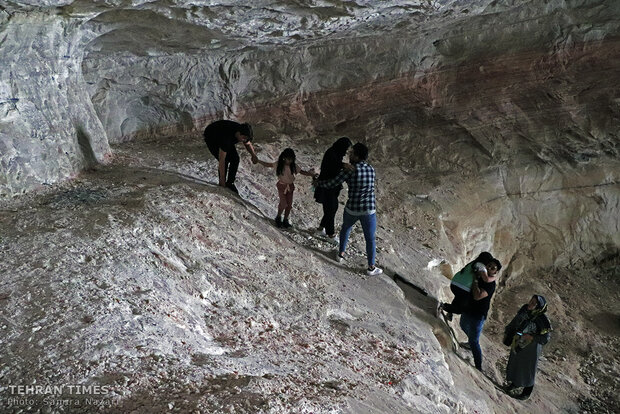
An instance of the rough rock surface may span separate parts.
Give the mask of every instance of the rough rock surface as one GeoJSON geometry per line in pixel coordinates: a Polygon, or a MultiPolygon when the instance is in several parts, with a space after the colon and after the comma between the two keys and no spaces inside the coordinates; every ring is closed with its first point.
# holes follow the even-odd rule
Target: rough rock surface
{"type": "Polygon", "coordinates": [[[0,329],[0,406],[3,410],[38,409],[67,412],[165,412],[618,412],[618,384],[620,200],[618,131],[620,126],[620,3],[613,0],[479,1],[254,1],[250,7],[243,1],[19,1],[0,5],[0,225],[0,329]],[[343,267],[331,260],[332,246],[312,234],[319,212],[303,176],[296,194],[295,231],[282,233],[271,226],[277,198],[272,175],[243,156],[240,182],[242,201],[213,185],[215,166],[199,136],[206,123],[221,116],[253,122],[260,157],[273,160],[285,146],[294,147],[302,164],[318,167],[323,150],[342,134],[367,143],[378,174],[379,264],[430,293],[427,298],[386,276],[371,279],[361,275],[363,239],[360,231],[353,234],[354,259],[343,267]],[[483,340],[486,378],[474,372],[464,352],[451,353],[445,329],[433,316],[434,298],[449,299],[448,277],[482,250],[491,250],[505,264],[483,340]],[[535,291],[549,298],[555,331],[545,351],[532,401],[516,402],[495,389],[491,381],[500,382],[507,352],[500,345],[503,326],[535,291]],[[23,404],[10,404],[10,385],[82,384],[108,386],[105,396],[38,393],[23,404]]]}
{"type": "MultiPolygon", "coordinates": [[[[8,173],[0,184],[2,194],[14,194],[67,177],[109,154],[109,144],[141,136],[198,133],[210,118],[239,117],[284,128],[313,132],[362,130],[370,141],[387,127],[411,144],[412,152],[431,145],[443,154],[445,145],[452,147],[444,159],[451,166],[478,154],[473,169],[489,164],[489,157],[505,158],[511,155],[521,161],[534,157],[547,163],[586,162],[600,156],[617,157],[617,82],[600,83],[601,79],[618,79],[618,4],[613,1],[547,1],[541,10],[537,2],[435,1],[323,3],[309,0],[297,3],[261,1],[248,8],[235,1],[220,4],[185,2],[79,2],[11,2],[1,11],[3,32],[1,88],[2,92],[2,169],[8,173]]],[[[442,164],[437,154],[427,150],[428,167],[442,164]]]]}

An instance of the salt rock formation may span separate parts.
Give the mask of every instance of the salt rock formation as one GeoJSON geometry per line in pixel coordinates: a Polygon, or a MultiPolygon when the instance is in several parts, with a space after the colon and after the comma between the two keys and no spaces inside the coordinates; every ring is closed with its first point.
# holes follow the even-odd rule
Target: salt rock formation
{"type": "MultiPolygon", "coordinates": [[[[435,147],[452,147],[449,165],[473,158],[478,165],[489,165],[483,158],[508,153],[520,159],[533,157],[550,163],[568,160],[583,164],[599,156],[615,157],[614,120],[617,86],[613,83],[590,91],[593,81],[617,76],[617,7],[614,2],[597,1],[549,2],[541,10],[535,2],[381,2],[380,7],[364,1],[327,6],[311,1],[288,5],[284,2],[260,2],[248,8],[237,2],[199,6],[179,0],[165,6],[157,2],[134,2],[131,8],[107,1],[92,7],[81,2],[62,2],[12,2],[3,11],[2,84],[3,96],[3,167],[8,173],[2,192],[8,195],[70,175],[92,160],[102,161],[111,144],[142,135],[198,132],[207,120],[220,116],[234,116],[315,131],[350,130],[352,120],[373,118],[380,112],[394,127],[422,130],[402,137],[416,150],[431,141],[435,147]],[[468,148],[474,148],[480,157],[469,157],[468,148]]],[[[354,122],[370,139],[372,123],[354,122]]]]}
{"type": "MultiPolygon", "coordinates": [[[[229,406],[244,411],[507,412],[523,410],[448,351],[444,332],[420,297],[413,307],[389,278],[359,281],[329,261],[328,246],[311,236],[279,234],[266,221],[274,215],[273,180],[257,167],[244,167],[240,178],[244,203],[207,184],[215,181],[213,161],[208,158],[199,134],[211,119],[228,118],[253,122],[260,156],[274,158],[284,146],[294,146],[300,161],[312,166],[335,137],[344,135],[368,143],[378,174],[380,263],[441,300],[449,299],[446,278],[482,250],[491,250],[505,265],[483,343],[492,365],[485,368],[492,378],[501,380],[501,328],[533,291],[546,294],[556,306],[551,316],[559,323],[548,361],[542,363],[541,395],[529,411],[613,410],[619,403],[607,387],[589,388],[594,382],[614,384],[607,372],[617,372],[618,303],[619,187],[620,6],[616,0],[473,1],[255,1],[245,1],[8,1],[0,7],[0,191],[2,197],[3,259],[0,268],[7,278],[0,293],[7,347],[1,376],[9,383],[97,383],[111,385],[116,406],[126,411],[143,408],[220,411],[229,406]],[[22,343],[39,344],[25,355],[22,343]]],[[[307,190],[298,191],[299,229],[313,228],[318,213],[307,190]]]]}

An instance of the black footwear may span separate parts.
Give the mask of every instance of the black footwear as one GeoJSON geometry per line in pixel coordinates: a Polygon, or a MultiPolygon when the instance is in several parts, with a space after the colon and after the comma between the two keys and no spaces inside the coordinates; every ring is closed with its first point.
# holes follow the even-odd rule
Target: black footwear
{"type": "Polygon", "coordinates": [[[461,347],[468,350],[471,350],[471,346],[470,346],[469,342],[460,342],[459,345],[461,347]]]}
{"type": "Polygon", "coordinates": [[[514,396],[515,399],[523,400],[527,400],[530,396],[532,392],[533,388],[533,386],[528,386],[530,387],[524,387],[522,391],[519,395],[514,396]]]}
{"type": "Polygon", "coordinates": [[[281,217],[279,216],[278,215],[275,219],[276,228],[277,227],[279,228],[283,227],[283,223],[281,217]]]}
{"type": "Polygon", "coordinates": [[[237,194],[239,194],[238,190],[235,185],[234,183],[226,183],[226,187],[232,191],[237,194]]]}
{"type": "Polygon", "coordinates": [[[285,218],[282,222],[282,227],[284,228],[288,228],[292,227],[287,218],[285,218]]]}
{"type": "Polygon", "coordinates": [[[446,320],[450,322],[451,322],[453,318],[453,314],[449,312],[446,312],[446,320]]]}

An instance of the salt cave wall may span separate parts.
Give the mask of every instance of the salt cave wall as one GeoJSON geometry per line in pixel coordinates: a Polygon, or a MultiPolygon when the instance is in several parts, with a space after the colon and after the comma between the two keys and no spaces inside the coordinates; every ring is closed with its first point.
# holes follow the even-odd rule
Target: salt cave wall
{"type": "Polygon", "coordinates": [[[618,223],[612,211],[617,204],[619,102],[620,75],[619,2],[611,0],[575,0],[571,1],[490,1],[388,2],[373,5],[361,1],[328,6],[310,1],[296,3],[260,2],[250,9],[236,2],[201,7],[180,1],[168,5],[155,2],[133,2],[131,7],[110,2],[93,5],[82,2],[46,2],[38,7],[15,3],[2,11],[0,146],[0,195],[16,194],[67,178],[110,153],[109,144],[142,137],[189,135],[196,138],[208,120],[221,117],[249,120],[258,126],[264,142],[283,132],[302,137],[319,136],[323,146],[336,135],[344,134],[369,142],[376,160],[428,179],[437,185],[454,176],[475,177],[476,188],[463,186],[450,197],[435,195],[443,207],[442,230],[450,261],[464,260],[473,250],[498,245],[504,259],[516,257],[521,239],[539,247],[526,255],[546,266],[560,259],[618,247],[618,223]]]}
{"type": "Polygon", "coordinates": [[[620,204],[618,132],[620,84],[601,80],[620,79],[620,50],[618,40],[619,4],[607,2],[572,2],[570,8],[552,8],[560,3],[546,2],[542,12],[530,7],[515,7],[498,22],[493,14],[473,17],[468,22],[476,31],[463,27],[436,43],[442,54],[441,65],[452,70],[437,71],[431,82],[435,116],[439,116],[459,130],[455,144],[464,141],[471,152],[450,153],[450,146],[444,145],[441,154],[458,166],[464,176],[478,176],[474,185],[464,184],[456,198],[443,201],[442,228],[448,246],[452,246],[451,263],[461,263],[473,253],[492,246],[503,259],[511,262],[507,274],[520,275],[523,271],[599,260],[618,254],[620,224],[616,213],[620,204]],[[472,163],[472,159],[484,160],[488,157],[489,161],[472,163]]]}
{"type": "Polygon", "coordinates": [[[61,181],[98,162],[102,162],[110,151],[105,132],[86,91],[81,66],[83,47],[81,43],[87,34],[80,28],[81,24],[73,19],[46,12],[23,12],[10,13],[3,9],[0,13],[0,60],[1,64],[0,77],[0,195],[11,195],[61,181]]]}
{"type": "MultiPolygon", "coordinates": [[[[372,136],[378,114],[410,147],[403,155],[420,157],[429,140],[447,152],[443,160],[489,164],[490,155],[510,154],[521,157],[524,150],[552,163],[559,152],[583,161],[616,150],[612,113],[618,113],[617,85],[592,88],[599,75],[616,76],[618,49],[618,3],[609,1],[560,1],[532,2],[408,2],[400,10],[394,4],[372,16],[372,6],[362,15],[352,6],[288,8],[278,3],[262,4],[251,12],[237,5],[200,7],[175,2],[174,7],[138,1],[133,7],[91,6],[77,2],[44,2],[64,7],[10,8],[1,12],[4,42],[0,50],[3,63],[2,78],[2,166],[7,172],[2,193],[12,193],[66,177],[84,167],[84,146],[76,145],[82,130],[96,160],[101,161],[112,143],[147,135],[197,133],[209,119],[217,117],[243,117],[263,124],[320,132],[334,129],[372,136]],[[560,117],[555,125],[535,118],[553,118],[557,112],[568,118],[568,127],[560,117]],[[590,141],[580,149],[571,147],[581,140],[590,141]],[[526,93],[541,86],[540,96],[526,93]]],[[[443,162],[434,154],[423,154],[425,167],[443,162]]]]}
{"type": "MultiPolygon", "coordinates": [[[[316,40],[302,40],[292,45],[268,43],[250,48],[235,40],[225,39],[223,34],[187,24],[172,26],[159,25],[157,32],[144,41],[145,34],[160,17],[155,17],[151,11],[113,11],[93,19],[89,25],[110,19],[118,29],[110,30],[107,25],[98,30],[107,31],[88,45],[83,65],[85,78],[90,85],[93,101],[111,141],[116,142],[143,135],[199,132],[208,119],[216,117],[245,117],[260,123],[270,123],[280,127],[290,127],[302,131],[307,128],[324,129],[360,115],[353,113],[356,101],[367,101],[368,96],[358,96],[369,83],[379,79],[385,83],[406,73],[414,73],[422,67],[419,61],[426,59],[434,47],[428,41],[401,37],[387,44],[384,38],[378,35],[355,38],[355,33],[345,33],[338,37],[316,40]],[[120,42],[140,32],[137,41],[120,42]],[[167,40],[164,44],[158,39],[161,35],[167,40]],[[189,35],[190,45],[183,41],[189,35]]],[[[363,103],[366,108],[356,108],[371,113],[378,113],[385,102],[363,103]]]]}

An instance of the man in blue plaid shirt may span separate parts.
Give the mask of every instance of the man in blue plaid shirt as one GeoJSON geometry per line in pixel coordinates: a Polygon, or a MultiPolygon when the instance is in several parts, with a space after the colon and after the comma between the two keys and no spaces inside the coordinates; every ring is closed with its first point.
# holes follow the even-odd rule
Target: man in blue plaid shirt
{"type": "Polygon", "coordinates": [[[336,259],[340,262],[344,260],[344,255],[352,227],[359,219],[361,223],[366,243],[366,249],[368,264],[367,275],[377,275],[382,273],[382,269],[375,266],[376,244],[375,240],[376,224],[376,202],[374,189],[375,179],[375,169],[367,163],[368,149],[364,144],[358,143],[352,147],[349,157],[352,167],[344,169],[332,179],[318,182],[318,186],[329,188],[336,187],[346,181],[348,186],[348,197],[343,216],[343,222],[340,234],[339,251],[336,259]]]}

